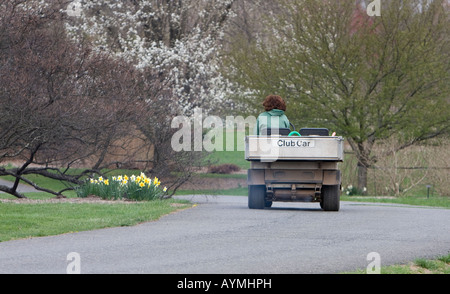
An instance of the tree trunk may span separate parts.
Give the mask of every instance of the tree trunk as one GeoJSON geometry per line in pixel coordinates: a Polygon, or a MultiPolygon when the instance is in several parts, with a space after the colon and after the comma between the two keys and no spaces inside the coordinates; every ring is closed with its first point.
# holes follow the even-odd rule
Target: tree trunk
{"type": "Polygon", "coordinates": [[[367,165],[364,164],[360,162],[358,162],[357,167],[358,181],[357,186],[358,190],[362,192],[364,194],[366,193],[367,183],[367,173],[368,169],[367,165]]]}
{"type": "Polygon", "coordinates": [[[368,169],[373,163],[370,157],[372,146],[373,148],[374,141],[373,137],[364,142],[360,142],[354,145],[353,141],[349,140],[349,142],[356,154],[358,160],[357,167],[357,177],[358,182],[357,184],[357,188],[363,195],[367,193],[367,181],[368,169]]]}

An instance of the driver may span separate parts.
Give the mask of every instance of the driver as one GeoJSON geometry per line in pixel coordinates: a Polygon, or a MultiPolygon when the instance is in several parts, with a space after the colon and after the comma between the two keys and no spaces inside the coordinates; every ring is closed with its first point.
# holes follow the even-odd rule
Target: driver
{"type": "Polygon", "coordinates": [[[256,135],[267,135],[267,129],[277,129],[284,128],[289,129],[290,125],[289,121],[287,117],[284,113],[286,110],[286,104],[284,100],[280,96],[276,95],[270,95],[265,98],[263,105],[266,111],[262,113],[257,118],[255,131],[256,135]]]}

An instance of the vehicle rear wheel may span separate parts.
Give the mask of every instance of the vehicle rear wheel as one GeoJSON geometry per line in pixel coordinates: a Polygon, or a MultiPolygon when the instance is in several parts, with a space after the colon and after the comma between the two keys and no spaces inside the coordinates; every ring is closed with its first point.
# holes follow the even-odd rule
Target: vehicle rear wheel
{"type": "Polygon", "coordinates": [[[339,211],[340,205],[340,192],[339,185],[331,185],[327,186],[325,185],[323,186],[322,187],[322,193],[321,208],[325,211],[339,211]]]}
{"type": "Polygon", "coordinates": [[[265,185],[249,185],[248,188],[248,207],[251,209],[264,209],[265,205],[265,196],[266,192],[265,185]]]}

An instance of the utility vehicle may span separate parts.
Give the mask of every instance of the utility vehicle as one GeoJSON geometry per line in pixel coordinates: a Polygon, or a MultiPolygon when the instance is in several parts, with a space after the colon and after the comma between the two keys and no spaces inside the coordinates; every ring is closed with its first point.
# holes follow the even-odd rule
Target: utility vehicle
{"type": "Polygon", "coordinates": [[[338,167],[338,163],[343,161],[343,138],[339,136],[330,136],[327,128],[304,128],[297,131],[289,129],[271,129],[263,131],[263,135],[245,136],[245,159],[251,162],[251,166],[248,170],[247,182],[248,186],[248,208],[253,209],[263,209],[272,206],[272,202],[319,202],[321,208],[325,211],[338,211],[340,207],[341,173],[338,167]]]}

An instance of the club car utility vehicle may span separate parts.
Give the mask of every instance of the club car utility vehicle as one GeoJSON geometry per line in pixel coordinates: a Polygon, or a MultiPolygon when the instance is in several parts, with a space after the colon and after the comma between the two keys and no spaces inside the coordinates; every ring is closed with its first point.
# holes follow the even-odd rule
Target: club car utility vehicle
{"type": "Polygon", "coordinates": [[[340,207],[341,174],[337,164],[343,161],[343,138],[338,136],[329,136],[329,129],[317,128],[303,128],[298,132],[280,128],[264,130],[260,136],[245,136],[245,159],[251,162],[251,166],[248,172],[248,208],[253,209],[262,209],[272,206],[273,201],[286,202],[319,202],[322,209],[326,211],[338,211],[340,207]]]}

